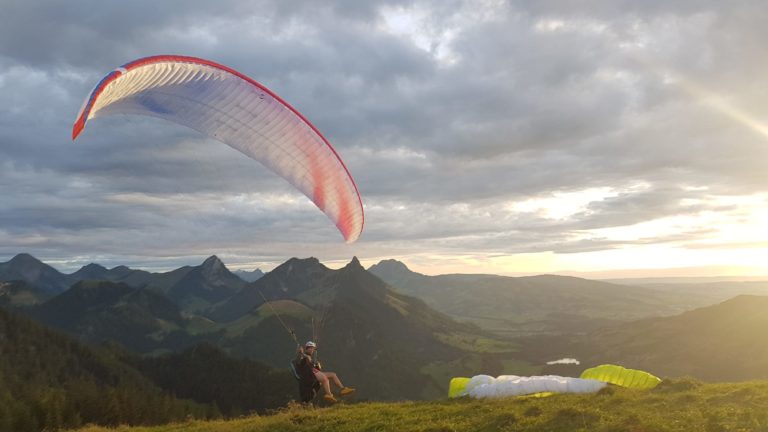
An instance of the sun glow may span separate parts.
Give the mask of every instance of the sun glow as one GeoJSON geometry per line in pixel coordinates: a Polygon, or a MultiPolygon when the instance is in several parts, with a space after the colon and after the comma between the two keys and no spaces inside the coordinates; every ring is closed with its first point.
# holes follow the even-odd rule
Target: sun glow
{"type": "Polygon", "coordinates": [[[768,127],[753,114],[737,106],[731,102],[725,97],[714,92],[710,91],[699,85],[692,80],[683,78],[678,76],[673,76],[675,84],[692,96],[710,108],[743,125],[766,138],[768,138],[768,127]]]}

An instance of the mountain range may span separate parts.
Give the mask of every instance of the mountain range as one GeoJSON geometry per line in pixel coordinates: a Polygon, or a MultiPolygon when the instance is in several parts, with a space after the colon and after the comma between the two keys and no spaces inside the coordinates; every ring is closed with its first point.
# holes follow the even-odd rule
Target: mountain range
{"type": "Polygon", "coordinates": [[[218,257],[211,256],[198,266],[186,266],[167,272],[155,273],[119,266],[109,269],[95,263],[89,264],[71,274],[64,274],[28,254],[17,254],[8,262],[0,263],[0,281],[21,281],[45,295],[54,295],[62,293],[77,282],[92,280],[117,282],[136,288],[147,288],[169,297],[185,311],[194,311],[230,297],[244,286],[246,282],[228,270],[218,257]]]}
{"type": "Polygon", "coordinates": [[[112,269],[90,264],[71,275],[62,275],[69,280],[81,279],[65,291],[38,304],[31,301],[13,306],[39,321],[89,343],[116,342],[135,352],[149,354],[181,351],[201,342],[213,343],[235,356],[256,359],[283,370],[294,355],[297,340],[316,339],[323,361],[344,371],[343,376],[368,397],[384,399],[435,397],[443,393],[447,382],[444,375],[430,373],[437,365],[459,361],[467,356],[482,357],[475,345],[493,343],[493,339],[474,326],[458,322],[430,308],[422,301],[396,292],[384,282],[364,269],[356,258],[343,268],[336,270],[327,268],[314,258],[290,260],[251,284],[237,278],[214,256],[198,266],[185,267],[166,273],[152,273],[120,267],[112,269]]]}
{"type": "Polygon", "coordinates": [[[353,383],[362,394],[380,399],[435,397],[443,393],[447,382],[421,370],[430,364],[448,361],[457,361],[470,354],[452,341],[457,337],[476,337],[483,332],[472,326],[460,323],[430,308],[421,301],[395,292],[385,283],[364,269],[356,258],[343,268],[336,270],[329,269],[313,258],[290,260],[242,290],[230,299],[214,307],[210,316],[224,324],[229,336],[220,341],[228,350],[278,366],[286,364],[286,354],[296,347],[289,335],[289,329],[304,339],[313,338],[319,345],[318,352],[322,360],[340,372],[344,380],[353,383]]]}
{"type": "MultiPolygon", "coordinates": [[[[746,282],[697,279],[683,283],[661,283],[655,280],[628,280],[628,285],[570,277],[547,275],[522,277],[464,274],[429,276],[412,271],[404,264],[395,260],[385,260],[367,269],[400,293],[419,298],[434,308],[461,321],[474,323],[503,336],[520,336],[534,334],[587,332],[613,323],[655,316],[670,316],[698,307],[710,305],[741,294],[768,295],[768,281],[752,281],[746,282]]],[[[0,281],[16,283],[13,296],[9,291],[10,286],[0,290],[0,302],[15,302],[38,303],[65,290],[79,281],[94,280],[118,282],[137,288],[146,288],[170,298],[185,314],[198,315],[217,321],[232,321],[242,317],[266,298],[272,300],[299,295],[314,277],[326,268],[315,259],[306,262],[306,268],[295,270],[306,275],[289,294],[280,285],[280,274],[287,272],[301,260],[292,259],[274,269],[258,291],[242,289],[265,276],[261,271],[248,272],[250,283],[231,271],[214,255],[197,266],[186,266],[167,272],[155,273],[119,266],[109,269],[94,263],[85,266],[71,274],[63,274],[28,254],[23,253],[0,265],[0,281]],[[22,282],[30,289],[19,291],[22,282]]],[[[311,304],[312,298],[303,298],[299,302],[311,304]]]]}
{"type": "Polygon", "coordinates": [[[213,344],[232,356],[254,359],[285,371],[298,343],[308,339],[318,341],[321,360],[351,385],[358,386],[360,397],[376,399],[433,398],[442,395],[451,376],[481,373],[525,375],[562,370],[577,372],[544,364],[561,357],[576,356],[585,364],[608,361],[665,373],[692,374],[707,379],[760,376],[757,369],[768,360],[759,351],[741,375],[717,372],[723,368],[739,369],[739,355],[756,353],[747,343],[761,322],[744,320],[762,310],[759,296],[754,309],[747,309],[746,300],[714,306],[725,295],[738,295],[744,290],[759,294],[766,288],[766,283],[732,284],[724,291],[703,284],[679,286],[630,286],[551,275],[516,278],[491,275],[454,275],[428,276],[411,271],[402,263],[388,259],[366,270],[355,257],[343,268],[332,270],[313,258],[292,258],[251,283],[238,278],[214,255],[197,266],[186,266],[166,273],[151,273],[122,266],[108,269],[93,263],[67,276],[29,256],[18,256],[0,266],[0,305],[23,313],[87,343],[116,342],[136,353],[153,355],[188,350],[201,343],[213,344]],[[702,343],[687,345],[683,341],[727,338],[727,333],[694,333],[707,328],[706,319],[731,329],[740,344],[729,346],[733,356],[710,356],[702,343]],[[692,359],[719,358],[718,362],[700,362],[702,369],[687,366],[673,347],[690,347],[692,359]],[[707,319],[697,317],[699,306],[712,306],[707,319]],[[70,282],[71,286],[55,294],[64,284],[70,282]]]}

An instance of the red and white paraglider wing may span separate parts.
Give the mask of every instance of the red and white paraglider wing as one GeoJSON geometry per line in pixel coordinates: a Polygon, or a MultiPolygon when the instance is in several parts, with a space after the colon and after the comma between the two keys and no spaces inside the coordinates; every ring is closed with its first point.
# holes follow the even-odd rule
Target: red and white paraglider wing
{"type": "Polygon", "coordinates": [[[313,201],[336,225],[348,243],[354,242],[361,234],[364,223],[363,207],[356,185],[338,154],[318,130],[295,109],[261,84],[234,70],[210,61],[191,57],[173,56],[156,56],[133,61],[110,73],[99,82],[84,103],[73,128],[73,140],[77,137],[89,119],[114,114],[133,114],[157,117],[186,126],[224,143],[257,160],[288,181],[313,201]]]}

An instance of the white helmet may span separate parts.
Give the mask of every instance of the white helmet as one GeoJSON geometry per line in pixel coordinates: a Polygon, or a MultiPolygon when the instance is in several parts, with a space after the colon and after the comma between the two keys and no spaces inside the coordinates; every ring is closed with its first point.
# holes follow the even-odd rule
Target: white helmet
{"type": "Polygon", "coordinates": [[[307,348],[311,347],[316,348],[316,344],[315,343],[311,341],[307,341],[304,346],[307,348]]]}

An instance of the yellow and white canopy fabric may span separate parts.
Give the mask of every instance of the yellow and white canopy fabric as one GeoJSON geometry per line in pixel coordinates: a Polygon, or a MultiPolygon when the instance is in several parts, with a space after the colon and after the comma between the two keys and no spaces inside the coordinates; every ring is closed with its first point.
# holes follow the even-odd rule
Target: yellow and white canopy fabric
{"type": "Polygon", "coordinates": [[[118,114],[132,114],[157,117],[191,128],[230,146],[261,163],[285,179],[312,200],[337,227],[348,243],[354,242],[361,234],[364,223],[363,205],[354,180],[336,151],[319,131],[298,111],[260,83],[230,68],[211,61],[192,57],[167,55],[138,59],[114,70],[101,80],[85,100],[73,127],[72,138],[76,139],[90,119],[102,116],[118,114]]]}
{"type": "Polygon", "coordinates": [[[616,365],[601,365],[584,371],[579,378],[565,377],[552,375],[523,377],[512,375],[503,375],[495,378],[488,375],[476,375],[471,378],[461,377],[452,378],[449,385],[449,398],[468,396],[475,398],[491,398],[530,395],[546,395],[556,393],[594,393],[610,384],[633,389],[651,389],[657,386],[662,380],[657,377],[644,371],[629,369],[616,365]]]}
{"type": "Polygon", "coordinates": [[[471,378],[453,378],[449,387],[449,397],[469,396],[475,398],[494,398],[531,395],[546,393],[593,393],[598,391],[608,384],[594,380],[557,376],[553,375],[524,377],[512,375],[503,375],[495,378],[487,375],[478,375],[471,378]]]}

